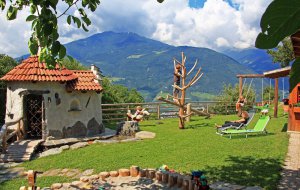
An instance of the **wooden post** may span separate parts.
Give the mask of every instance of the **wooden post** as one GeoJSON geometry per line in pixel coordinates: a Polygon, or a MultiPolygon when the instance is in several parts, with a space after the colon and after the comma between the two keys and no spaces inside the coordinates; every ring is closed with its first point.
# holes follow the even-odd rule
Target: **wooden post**
{"type": "Polygon", "coordinates": [[[160,104],[157,104],[157,119],[160,120],[160,104]]]}
{"type": "Polygon", "coordinates": [[[275,92],[274,97],[274,117],[277,118],[278,114],[278,78],[275,78],[275,87],[274,94],[275,92]]]}
{"type": "MultiPolygon", "coordinates": [[[[182,78],[182,85],[180,86],[184,87],[185,86],[186,70],[185,65],[184,54],[182,51],[182,60],[181,65],[182,63],[181,71],[182,75],[181,80],[182,78]]],[[[179,118],[180,116],[179,125],[179,129],[184,129],[184,118],[181,117],[184,116],[184,108],[182,107],[180,107],[179,112],[179,118]]],[[[185,89],[181,90],[181,97],[179,101],[182,106],[185,105],[185,98],[186,92],[185,94],[185,89]]]]}
{"type": "Polygon", "coordinates": [[[186,116],[186,121],[189,122],[190,122],[191,118],[191,105],[189,102],[187,105],[186,115],[190,115],[187,117],[186,116]]]}
{"type": "Polygon", "coordinates": [[[239,77],[239,97],[242,96],[243,84],[243,77],[239,77]]]}

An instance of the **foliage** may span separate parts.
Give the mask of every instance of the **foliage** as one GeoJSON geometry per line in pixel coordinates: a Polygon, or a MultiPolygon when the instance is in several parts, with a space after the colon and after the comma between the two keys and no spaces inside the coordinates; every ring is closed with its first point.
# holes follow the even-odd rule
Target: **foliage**
{"type": "Polygon", "coordinates": [[[265,101],[269,101],[267,100],[273,101],[275,96],[274,92],[274,88],[272,87],[266,87],[265,89],[264,87],[263,94],[263,100],[265,101]]]}
{"type": "MultiPolygon", "coordinates": [[[[3,77],[3,76],[17,65],[17,62],[12,58],[6,55],[0,54],[0,78],[3,77]]],[[[6,97],[6,85],[4,81],[0,81],[0,125],[3,121],[4,123],[5,115],[5,109],[6,101],[5,103],[6,97]]]]}
{"type": "Polygon", "coordinates": [[[68,69],[73,70],[87,70],[88,68],[80,63],[80,62],[75,59],[71,58],[64,58],[61,63],[62,65],[68,69]]]}
{"type": "MultiPolygon", "coordinates": [[[[177,118],[162,120],[161,124],[154,120],[150,121],[144,121],[140,123],[141,130],[145,130],[157,133],[155,139],[133,142],[110,144],[94,144],[87,147],[75,150],[68,150],[58,155],[41,158],[22,164],[27,170],[30,169],[44,171],[51,169],[77,168],[81,170],[94,169],[94,173],[96,174],[102,171],[109,171],[116,170],[120,168],[128,168],[132,165],[136,165],[142,168],[156,168],[166,163],[170,168],[180,172],[189,172],[196,169],[205,170],[207,178],[211,181],[224,181],[235,184],[253,186],[257,185],[265,189],[275,189],[280,177],[281,167],[287,151],[288,143],[288,135],[281,130],[287,122],[287,116],[284,116],[280,108],[279,118],[272,118],[267,127],[269,135],[249,135],[246,140],[245,135],[235,136],[231,139],[224,137],[215,134],[215,123],[220,124],[227,120],[233,120],[237,118],[236,116],[222,116],[218,115],[214,116],[210,119],[205,119],[202,117],[192,117],[192,121],[188,125],[186,130],[179,132],[177,128],[178,122],[177,118]]],[[[17,189],[12,187],[16,180],[13,180],[6,183],[3,189],[17,189]]],[[[251,123],[255,124],[260,114],[257,114],[251,123]]],[[[53,182],[61,182],[59,180],[53,182]]]]}
{"type": "Polygon", "coordinates": [[[102,98],[102,102],[103,104],[114,103],[139,103],[144,102],[144,100],[142,96],[138,93],[136,89],[128,89],[127,87],[120,85],[112,84],[108,78],[104,77],[102,83],[104,90],[102,98]]]}
{"type": "Polygon", "coordinates": [[[273,63],[280,63],[280,64],[282,68],[290,65],[290,64],[295,58],[294,54],[293,49],[292,43],[290,38],[286,38],[275,48],[277,49],[273,49],[267,50],[267,53],[272,56],[273,63]]]}
{"type": "Polygon", "coordinates": [[[290,72],[290,80],[289,78],[290,84],[290,93],[294,88],[300,81],[300,58],[297,58],[293,64],[290,72]]]}
{"type": "MultiPolygon", "coordinates": [[[[300,28],[300,1],[294,0],[273,0],[270,4],[263,15],[261,21],[261,27],[262,31],[257,37],[255,45],[258,48],[264,49],[268,49],[275,48],[278,44],[281,41],[285,38],[297,32],[300,28]]],[[[299,73],[300,69],[299,63],[300,65],[298,58],[293,64],[290,74],[290,92],[300,81],[299,73]]]]}
{"type": "MultiPolygon", "coordinates": [[[[239,97],[239,86],[240,85],[236,84],[233,86],[230,84],[227,85],[225,84],[221,93],[216,99],[218,100],[216,101],[221,101],[214,107],[214,111],[218,113],[224,113],[226,114],[231,113],[235,113],[235,104],[237,101],[239,97]],[[224,107],[225,109],[226,105],[230,105],[231,107],[231,109],[226,110],[229,112],[225,112],[224,107]]],[[[251,86],[250,89],[248,84],[245,84],[243,88],[243,95],[245,99],[246,97],[246,104],[248,105],[252,105],[255,101],[255,95],[256,97],[255,90],[251,86]]]]}
{"type": "Polygon", "coordinates": [[[279,43],[281,41],[286,37],[291,35],[297,32],[300,27],[300,1],[294,0],[273,0],[270,4],[263,15],[260,24],[262,31],[257,37],[255,45],[257,48],[264,49],[270,49],[276,47],[279,43]]]}

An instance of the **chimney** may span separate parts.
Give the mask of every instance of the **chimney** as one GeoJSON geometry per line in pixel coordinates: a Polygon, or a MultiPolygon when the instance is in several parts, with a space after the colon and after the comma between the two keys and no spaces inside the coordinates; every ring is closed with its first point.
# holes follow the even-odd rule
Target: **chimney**
{"type": "Polygon", "coordinates": [[[96,77],[94,80],[94,82],[99,83],[101,86],[102,84],[102,79],[100,75],[100,69],[96,66],[93,64],[91,66],[91,70],[96,77]]]}

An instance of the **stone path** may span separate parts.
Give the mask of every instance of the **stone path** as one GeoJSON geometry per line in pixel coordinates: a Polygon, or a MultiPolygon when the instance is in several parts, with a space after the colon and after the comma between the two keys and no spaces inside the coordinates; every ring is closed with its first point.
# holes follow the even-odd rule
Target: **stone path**
{"type": "Polygon", "coordinates": [[[5,181],[10,180],[17,177],[24,176],[24,171],[25,171],[23,167],[17,167],[18,163],[1,163],[0,166],[0,183],[4,182],[5,181]]]}
{"type": "Polygon", "coordinates": [[[290,133],[289,143],[287,156],[286,157],[285,164],[284,168],[282,172],[282,178],[279,184],[278,189],[283,189],[288,190],[286,189],[296,190],[300,190],[300,133],[290,133]]]}

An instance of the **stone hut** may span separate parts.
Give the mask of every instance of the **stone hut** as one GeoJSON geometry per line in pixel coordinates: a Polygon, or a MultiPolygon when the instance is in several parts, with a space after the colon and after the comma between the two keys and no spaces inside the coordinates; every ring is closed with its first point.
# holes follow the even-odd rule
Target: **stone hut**
{"type": "MultiPolygon", "coordinates": [[[[21,119],[25,139],[45,139],[50,136],[58,139],[62,138],[94,136],[104,132],[104,127],[102,123],[101,97],[102,87],[100,83],[99,69],[92,64],[91,70],[69,70],[58,65],[53,69],[48,69],[44,63],[39,63],[37,56],[31,56],[0,79],[7,82],[6,118],[5,119],[6,123],[12,122],[21,119]]],[[[14,130],[18,126],[9,126],[9,130],[14,130]]]]}

